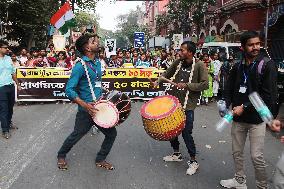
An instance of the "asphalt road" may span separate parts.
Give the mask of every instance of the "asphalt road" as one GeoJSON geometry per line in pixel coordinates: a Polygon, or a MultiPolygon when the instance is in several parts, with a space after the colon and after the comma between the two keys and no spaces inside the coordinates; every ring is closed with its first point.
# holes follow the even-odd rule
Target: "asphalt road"
{"type": "MultiPolygon", "coordinates": [[[[118,135],[112,150],[107,160],[114,164],[116,169],[112,171],[107,171],[95,166],[95,157],[103,139],[103,134],[99,133],[93,135],[89,133],[76,144],[66,158],[69,164],[69,171],[58,171],[56,164],[56,156],[58,150],[67,136],[72,132],[77,108],[75,104],[56,104],[52,103],[15,106],[14,122],[20,129],[12,132],[10,140],[0,139],[0,189],[7,189],[122,189],[183,189],[187,188],[196,189],[209,189],[220,188],[219,183],[220,179],[231,178],[234,173],[233,161],[231,154],[230,128],[226,129],[223,133],[218,133],[215,129],[214,125],[219,119],[216,106],[213,102],[210,106],[202,106],[196,109],[193,133],[197,147],[200,167],[196,175],[190,176],[185,174],[187,167],[186,161],[166,163],[162,161],[162,157],[173,152],[168,142],[155,141],[146,134],[142,125],[142,120],[139,112],[142,102],[132,103],[132,111],[130,116],[121,126],[117,127],[118,135]]],[[[268,130],[265,145],[265,155],[268,165],[267,170],[270,181],[276,163],[284,147],[268,130]]],[[[245,152],[247,180],[249,189],[254,188],[254,173],[249,154],[249,147],[247,143],[245,152]]],[[[181,150],[184,156],[188,156],[184,143],[180,136],[181,150]]]]}

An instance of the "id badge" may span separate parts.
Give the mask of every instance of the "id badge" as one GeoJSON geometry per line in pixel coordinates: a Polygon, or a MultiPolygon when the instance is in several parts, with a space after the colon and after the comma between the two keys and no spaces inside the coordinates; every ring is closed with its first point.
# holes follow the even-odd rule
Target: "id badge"
{"type": "Polygon", "coordinates": [[[245,94],[247,90],[247,87],[245,86],[240,86],[239,93],[245,94]]]}
{"type": "Polygon", "coordinates": [[[96,89],[97,88],[101,88],[102,84],[102,82],[100,81],[96,81],[95,84],[96,89]]]}

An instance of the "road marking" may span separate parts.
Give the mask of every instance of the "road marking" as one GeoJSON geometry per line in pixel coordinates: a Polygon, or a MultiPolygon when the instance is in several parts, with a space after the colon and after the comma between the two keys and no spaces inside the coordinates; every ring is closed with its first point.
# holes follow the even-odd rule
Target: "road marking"
{"type": "Polygon", "coordinates": [[[68,120],[75,111],[75,106],[67,106],[62,109],[58,111],[54,111],[47,121],[43,122],[43,128],[39,131],[40,135],[34,138],[34,140],[29,142],[15,153],[12,154],[11,159],[0,168],[0,177],[2,177],[0,184],[0,189],[9,189],[12,185],[18,178],[23,171],[32,161],[37,155],[44,147],[50,135],[68,120]],[[63,112],[66,116],[61,116],[63,112]]]}
{"type": "Polygon", "coordinates": [[[48,179],[47,183],[40,189],[46,189],[51,183],[52,185],[55,179],[56,175],[54,175],[54,177],[53,175],[51,179],[48,179]]]}

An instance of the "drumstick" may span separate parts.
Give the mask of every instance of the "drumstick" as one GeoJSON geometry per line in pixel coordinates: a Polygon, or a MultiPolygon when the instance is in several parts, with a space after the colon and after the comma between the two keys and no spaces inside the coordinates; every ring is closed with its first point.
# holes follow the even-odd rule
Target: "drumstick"
{"type": "Polygon", "coordinates": [[[108,94],[109,90],[107,88],[103,87],[102,86],[102,90],[105,90],[108,94]]]}
{"type": "Polygon", "coordinates": [[[178,85],[174,82],[162,76],[161,75],[160,79],[165,81],[175,86],[176,86],[178,85]]]}
{"type": "Polygon", "coordinates": [[[152,78],[147,78],[150,82],[151,86],[154,86],[154,82],[150,79],[152,78]]]}
{"type": "MultiPolygon", "coordinates": [[[[162,76],[161,75],[160,79],[165,81],[175,86],[176,86],[178,85],[174,82],[162,76]]],[[[151,83],[151,85],[154,85],[154,82],[150,79],[152,78],[147,78],[151,83]]]]}

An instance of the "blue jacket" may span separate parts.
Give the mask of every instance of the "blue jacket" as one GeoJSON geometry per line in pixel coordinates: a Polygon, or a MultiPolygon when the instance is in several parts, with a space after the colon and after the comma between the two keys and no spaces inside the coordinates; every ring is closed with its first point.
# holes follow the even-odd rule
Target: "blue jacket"
{"type": "MultiPolygon", "coordinates": [[[[77,62],[73,68],[72,71],[71,75],[67,83],[65,92],[69,99],[73,100],[78,97],[84,101],[88,103],[93,101],[93,100],[87,77],[83,66],[81,62],[77,62]]],[[[102,91],[101,87],[96,86],[96,83],[100,82],[101,84],[102,79],[101,64],[99,60],[94,61],[85,56],[81,57],[85,62],[89,64],[87,67],[96,98],[97,99],[102,95],[102,91]]],[[[78,106],[78,110],[84,110],[84,108],[80,106],[78,106]]]]}

